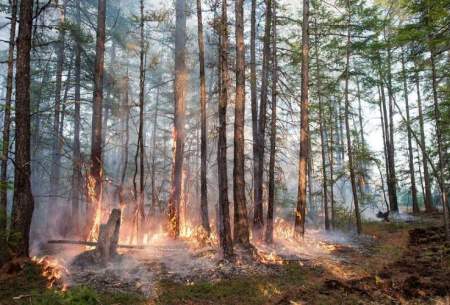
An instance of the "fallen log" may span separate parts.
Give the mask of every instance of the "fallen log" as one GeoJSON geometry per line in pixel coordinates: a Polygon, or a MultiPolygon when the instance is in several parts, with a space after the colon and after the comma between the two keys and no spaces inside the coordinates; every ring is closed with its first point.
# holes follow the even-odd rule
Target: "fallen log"
{"type": "MultiPolygon", "coordinates": [[[[49,245],[50,244],[63,244],[80,245],[91,246],[95,247],[99,244],[97,242],[93,242],[76,240],[48,240],[49,245]]],[[[117,244],[117,248],[134,249],[143,249],[147,247],[149,246],[141,245],[131,245],[121,244],[117,244]]]]}

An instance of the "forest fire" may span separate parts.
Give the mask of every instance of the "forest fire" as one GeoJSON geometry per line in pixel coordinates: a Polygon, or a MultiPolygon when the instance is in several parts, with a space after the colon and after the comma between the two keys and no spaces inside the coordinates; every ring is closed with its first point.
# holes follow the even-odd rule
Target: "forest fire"
{"type": "Polygon", "coordinates": [[[35,256],[32,259],[32,261],[41,267],[42,271],[41,275],[47,280],[47,288],[51,288],[56,287],[61,288],[63,291],[67,289],[66,277],[70,274],[68,270],[57,258],[49,256],[44,256],[39,258],[35,256]]]}
{"type": "Polygon", "coordinates": [[[99,230],[102,219],[102,212],[101,195],[99,200],[96,197],[96,193],[95,189],[96,185],[96,179],[91,175],[87,175],[87,190],[90,201],[90,204],[94,205],[93,210],[94,208],[94,221],[88,236],[87,241],[94,242],[98,241],[99,230]]]}

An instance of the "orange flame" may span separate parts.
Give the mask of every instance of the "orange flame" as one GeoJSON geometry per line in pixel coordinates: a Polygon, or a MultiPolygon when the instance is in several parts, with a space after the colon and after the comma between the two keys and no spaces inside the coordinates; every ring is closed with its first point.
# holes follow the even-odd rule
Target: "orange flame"
{"type": "Polygon", "coordinates": [[[52,288],[57,286],[62,288],[63,292],[67,289],[67,285],[64,281],[69,273],[66,267],[55,258],[50,256],[44,256],[40,258],[33,256],[32,261],[41,266],[42,271],[41,275],[47,279],[47,288],[52,288]]]}
{"type": "Polygon", "coordinates": [[[89,233],[87,241],[91,241],[95,242],[98,240],[99,230],[101,222],[102,217],[101,202],[101,194],[98,199],[97,197],[96,199],[96,192],[95,190],[96,186],[96,182],[95,178],[91,175],[88,175],[87,180],[87,185],[88,195],[90,199],[90,202],[95,205],[94,221],[89,233]]]}

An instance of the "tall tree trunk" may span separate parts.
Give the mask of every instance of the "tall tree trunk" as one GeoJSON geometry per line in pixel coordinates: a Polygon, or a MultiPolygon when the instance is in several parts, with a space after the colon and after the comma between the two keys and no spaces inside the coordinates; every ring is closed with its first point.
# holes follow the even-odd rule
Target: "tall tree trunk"
{"type": "Polygon", "coordinates": [[[255,205],[256,191],[257,162],[257,156],[258,146],[257,142],[258,132],[258,126],[257,89],[256,66],[256,0],[251,0],[251,22],[250,45],[250,78],[251,100],[251,107],[252,129],[252,137],[253,141],[252,145],[253,159],[253,202],[255,205]]]}
{"type": "Polygon", "coordinates": [[[185,134],[184,126],[185,124],[185,103],[187,80],[187,70],[185,62],[186,44],[186,0],[176,0],[176,18],[175,41],[175,81],[174,86],[175,104],[174,127],[173,134],[174,146],[172,176],[172,187],[169,200],[169,233],[172,238],[178,238],[180,227],[179,213],[181,190],[185,134]]]}
{"type": "Polygon", "coordinates": [[[263,47],[262,80],[261,85],[261,98],[260,102],[258,127],[257,142],[257,153],[255,157],[257,173],[254,179],[255,181],[255,188],[253,229],[253,237],[260,240],[263,236],[264,217],[263,216],[263,190],[265,139],[266,118],[267,104],[268,84],[270,49],[271,21],[271,6],[272,0],[265,0],[266,7],[265,12],[265,29],[263,47]]]}
{"type": "Polygon", "coordinates": [[[94,86],[94,95],[92,119],[91,155],[91,162],[90,175],[94,182],[94,189],[93,196],[87,210],[87,219],[85,231],[85,236],[88,237],[89,231],[94,223],[94,212],[97,205],[100,205],[101,201],[102,183],[102,168],[103,164],[102,157],[102,130],[103,90],[104,68],[105,34],[106,4],[106,0],[98,0],[98,10],[96,42],[96,56],[95,63],[94,86]]]}
{"type": "Polygon", "coordinates": [[[229,83],[228,66],[228,50],[227,7],[227,0],[222,0],[222,14],[219,25],[219,59],[220,87],[218,111],[219,122],[218,131],[218,146],[217,153],[218,175],[219,209],[219,221],[218,221],[220,245],[225,259],[230,259],[233,255],[233,250],[229,212],[228,189],[227,169],[226,118],[226,114],[228,99],[228,87],[229,83]]]}
{"type": "MultiPolygon", "coordinates": [[[[383,146],[383,151],[385,162],[386,177],[389,182],[389,174],[388,161],[389,159],[387,150],[388,144],[388,139],[386,135],[386,118],[384,114],[386,111],[385,103],[384,88],[382,83],[381,81],[378,87],[379,103],[380,118],[382,130],[383,146]]],[[[381,182],[382,182],[383,195],[385,198],[384,190],[385,190],[383,178],[381,182]]],[[[386,207],[387,211],[389,211],[389,206],[386,200],[385,199],[386,207]]],[[[380,175],[382,178],[382,174],[380,171],[380,175]]],[[[388,184],[388,188],[390,187],[388,184]]]]}
{"type": "MultiPolygon", "coordinates": [[[[80,125],[81,115],[80,111],[81,101],[81,96],[80,92],[81,88],[81,43],[78,37],[75,40],[75,98],[74,105],[75,103],[74,116],[73,160],[72,171],[72,226],[75,234],[79,233],[79,218],[80,209],[79,204],[82,180],[81,167],[80,133],[80,125]]],[[[81,13],[80,0],[76,0],[76,17],[77,27],[81,28],[81,13]]]]}
{"type": "Polygon", "coordinates": [[[350,111],[349,108],[349,77],[350,63],[351,41],[351,35],[350,31],[351,21],[351,11],[350,2],[351,1],[347,0],[347,9],[348,13],[347,28],[348,26],[347,33],[346,58],[345,79],[345,93],[344,91],[345,99],[345,124],[346,128],[347,148],[350,176],[353,197],[353,201],[355,209],[355,215],[356,221],[357,233],[360,234],[362,230],[358,199],[357,192],[356,180],[353,161],[353,157],[351,136],[351,132],[349,122],[350,111]]]}
{"type": "MultiPolygon", "coordinates": [[[[363,124],[362,107],[361,103],[361,99],[360,82],[358,76],[356,76],[357,93],[358,105],[358,117],[359,127],[360,141],[361,141],[359,146],[362,153],[364,153],[365,146],[365,142],[363,124]]],[[[365,187],[366,183],[365,179],[366,167],[365,160],[360,160],[358,166],[359,166],[358,185],[359,190],[361,195],[361,202],[363,205],[365,187]]]]}
{"type": "Polygon", "coordinates": [[[335,229],[335,219],[336,221],[334,202],[334,130],[333,126],[335,126],[334,123],[334,106],[330,103],[329,111],[330,115],[329,119],[330,125],[330,137],[331,141],[329,141],[329,156],[330,178],[330,193],[331,213],[331,225],[332,229],[335,229]]]}
{"type": "Polygon", "coordinates": [[[10,33],[8,55],[8,63],[6,85],[6,93],[4,109],[3,135],[2,152],[1,169],[0,200],[0,230],[6,228],[7,224],[7,206],[8,198],[7,194],[8,190],[8,169],[7,171],[9,152],[10,129],[11,119],[11,104],[13,89],[14,58],[15,38],[17,14],[17,4],[16,0],[11,0],[10,3],[11,12],[10,33]]]}
{"type": "Polygon", "coordinates": [[[434,110],[435,127],[436,131],[436,137],[438,153],[439,167],[438,178],[438,182],[441,193],[441,199],[443,207],[443,217],[444,223],[445,235],[447,242],[450,238],[449,226],[448,199],[447,190],[444,179],[444,157],[444,150],[442,146],[441,114],[440,113],[438,97],[437,88],[438,87],[435,60],[435,52],[434,48],[431,44],[431,37],[429,45],[430,51],[430,58],[432,73],[432,87],[434,110]]]}
{"type": "MultiPolygon", "coordinates": [[[[419,207],[417,197],[417,192],[415,179],[414,158],[412,146],[412,142],[411,133],[409,127],[407,132],[408,142],[408,146],[409,166],[411,186],[412,203],[413,213],[419,213],[419,207]]],[[[407,79],[405,67],[405,63],[404,54],[402,50],[401,65],[402,63],[402,72],[403,84],[406,113],[407,125],[410,126],[410,116],[409,103],[408,94],[407,79]]]]}
{"type": "Polygon", "coordinates": [[[299,165],[298,190],[297,205],[295,214],[294,237],[296,238],[303,237],[305,232],[306,197],[307,169],[309,154],[309,129],[308,114],[309,102],[308,98],[309,82],[309,0],[303,0],[302,42],[302,52],[301,75],[301,105],[300,142],[299,165]]]}
{"type": "Polygon", "coordinates": [[[138,199],[138,210],[136,222],[137,226],[138,240],[141,241],[142,239],[144,220],[145,222],[144,199],[144,158],[145,154],[144,147],[144,111],[145,77],[145,54],[144,31],[144,1],[142,0],[140,2],[140,12],[141,16],[140,21],[140,66],[139,97],[139,118],[138,141],[139,161],[139,186],[140,184],[138,199]]]}
{"type": "Polygon", "coordinates": [[[245,147],[244,138],[245,114],[245,56],[244,33],[244,13],[243,4],[244,0],[236,0],[235,5],[235,15],[236,19],[235,23],[236,49],[236,85],[235,108],[234,137],[234,159],[233,182],[234,208],[234,242],[245,246],[249,246],[249,228],[247,215],[245,191],[245,158],[244,151],[245,147]]]}
{"type": "Polygon", "coordinates": [[[315,25],[316,31],[315,40],[316,72],[317,92],[317,96],[319,103],[319,124],[321,143],[322,168],[323,184],[323,203],[325,222],[325,229],[330,231],[330,226],[328,206],[328,198],[327,175],[326,148],[328,144],[325,140],[325,130],[324,125],[325,123],[324,118],[322,97],[321,90],[321,77],[320,73],[319,50],[319,37],[317,31],[317,22],[315,19],[315,25]]]}
{"type": "Polygon", "coordinates": [[[20,234],[20,240],[17,245],[16,254],[20,256],[29,256],[29,238],[31,222],[34,208],[34,201],[31,189],[30,176],[31,172],[30,161],[30,83],[31,79],[30,72],[30,58],[32,31],[33,9],[33,0],[20,0],[19,18],[20,22],[17,43],[16,76],[16,102],[15,159],[14,192],[11,230],[20,234]]]}
{"type": "Polygon", "coordinates": [[[50,216],[56,207],[55,204],[57,203],[59,194],[59,185],[61,161],[60,147],[62,142],[62,136],[59,132],[60,127],[61,107],[62,72],[63,73],[65,58],[65,31],[64,26],[66,10],[67,0],[64,0],[60,9],[59,33],[57,47],[57,62],[56,73],[55,96],[54,114],[53,123],[53,133],[52,154],[52,158],[50,178],[50,196],[49,205],[47,208],[47,212],[50,216]]]}
{"type": "Polygon", "coordinates": [[[387,53],[387,81],[388,99],[389,103],[388,107],[389,115],[386,119],[389,119],[389,133],[387,134],[389,137],[389,144],[388,148],[389,160],[389,170],[390,180],[389,184],[391,188],[389,192],[389,197],[390,210],[393,212],[398,212],[398,205],[397,192],[396,188],[397,186],[397,182],[395,166],[395,160],[394,131],[394,96],[392,84],[391,65],[391,50],[392,49],[388,48],[387,53]]]}
{"type": "Polygon", "coordinates": [[[127,60],[126,67],[125,85],[124,92],[124,97],[122,100],[122,106],[121,104],[122,114],[126,117],[123,121],[122,129],[122,133],[124,133],[123,144],[124,150],[123,148],[122,163],[123,163],[120,183],[118,192],[119,198],[119,203],[122,208],[125,204],[125,201],[123,197],[123,188],[128,168],[129,142],[129,122],[130,116],[129,93],[129,64],[127,60]]]}
{"type": "Polygon", "coordinates": [[[380,92],[382,112],[382,120],[384,124],[383,128],[384,132],[383,134],[384,140],[386,175],[388,189],[389,205],[389,210],[392,211],[396,201],[396,184],[392,178],[396,176],[391,174],[391,170],[393,169],[393,163],[391,145],[391,141],[392,137],[390,136],[391,130],[389,127],[389,117],[386,105],[386,100],[384,88],[384,78],[381,65],[381,60],[379,57],[378,62],[379,77],[380,89],[379,87],[380,92]]]}
{"type": "Polygon", "coordinates": [[[277,4],[276,0],[272,0],[272,72],[272,83],[271,89],[272,93],[271,118],[270,150],[269,165],[269,188],[268,203],[267,220],[265,236],[265,240],[268,244],[273,242],[273,228],[274,216],[275,194],[275,166],[276,156],[277,118],[277,84],[278,80],[277,51],[277,29],[276,8],[277,4]]]}
{"type": "Polygon", "coordinates": [[[201,142],[200,146],[201,154],[201,167],[200,171],[201,177],[201,189],[200,210],[203,230],[204,229],[209,236],[211,230],[209,222],[207,191],[207,132],[206,109],[207,102],[205,70],[205,58],[203,25],[202,14],[201,0],[197,0],[197,14],[198,36],[199,59],[200,94],[200,106],[201,114],[200,112],[201,136],[201,142]]]}
{"type": "Polygon", "coordinates": [[[427,158],[426,159],[427,152],[425,151],[426,147],[426,142],[424,128],[424,121],[422,105],[419,74],[418,72],[418,68],[416,65],[415,70],[415,81],[417,96],[418,115],[419,119],[420,137],[421,146],[422,151],[423,173],[425,192],[424,202],[425,208],[425,212],[429,213],[433,211],[432,199],[431,188],[430,177],[427,158]]]}
{"type": "Polygon", "coordinates": [[[152,137],[152,150],[151,173],[151,188],[152,198],[151,207],[153,211],[156,211],[156,208],[157,196],[155,184],[156,172],[156,130],[158,127],[158,116],[160,97],[160,89],[158,86],[156,94],[156,102],[154,116],[153,124],[152,137]]]}

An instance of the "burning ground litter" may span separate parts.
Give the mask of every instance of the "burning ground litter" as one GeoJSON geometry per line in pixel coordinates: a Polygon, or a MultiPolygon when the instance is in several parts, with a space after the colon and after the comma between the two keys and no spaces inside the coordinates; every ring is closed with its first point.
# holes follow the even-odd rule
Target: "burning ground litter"
{"type": "Polygon", "coordinates": [[[303,240],[297,241],[291,238],[288,223],[278,218],[275,228],[275,242],[270,245],[253,241],[255,248],[250,252],[237,249],[234,263],[222,260],[214,236],[205,242],[197,227],[189,227],[183,228],[184,233],[180,239],[172,240],[161,230],[154,232],[144,237],[142,247],[134,249],[118,248],[118,255],[102,266],[95,264],[84,258],[94,251],[80,245],[69,245],[51,244],[42,249],[41,254],[52,254],[55,261],[61,262],[62,266],[66,272],[64,278],[64,286],[87,285],[100,291],[113,292],[118,291],[140,293],[147,297],[154,297],[157,293],[157,283],[161,281],[169,281],[185,285],[189,285],[200,282],[215,282],[233,278],[258,275],[268,275],[280,272],[281,265],[287,264],[310,265],[323,264],[327,262],[331,265],[343,260],[342,256],[334,254],[339,250],[346,249],[350,251],[363,251],[356,237],[339,233],[326,233],[320,230],[309,229],[303,240]]]}

